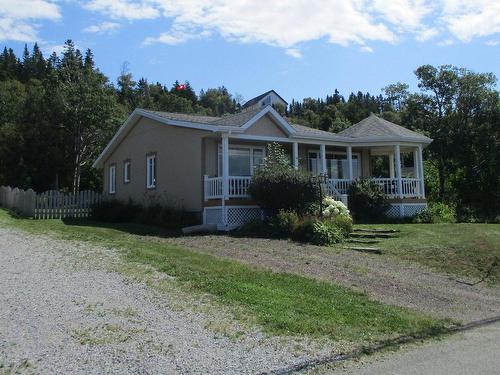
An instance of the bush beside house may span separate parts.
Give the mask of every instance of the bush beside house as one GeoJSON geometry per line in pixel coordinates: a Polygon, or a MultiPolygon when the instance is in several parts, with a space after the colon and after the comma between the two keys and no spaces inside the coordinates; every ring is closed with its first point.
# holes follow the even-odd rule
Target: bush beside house
{"type": "Polygon", "coordinates": [[[199,219],[196,214],[185,211],[181,209],[158,203],[152,203],[146,206],[139,205],[130,200],[126,203],[113,199],[111,200],[105,200],[93,207],[91,217],[93,220],[110,223],[123,223],[127,222],[145,224],[158,226],[170,229],[179,229],[183,227],[197,224],[199,219]]]}
{"type": "Polygon", "coordinates": [[[385,214],[389,206],[384,193],[376,183],[369,179],[356,179],[350,186],[348,191],[349,201],[349,206],[352,212],[354,219],[358,222],[376,222],[386,220],[386,215],[385,214]]]}
{"type": "Polygon", "coordinates": [[[320,187],[312,182],[307,174],[293,168],[283,149],[277,144],[273,144],[268,147],[267,156],[262,165],[255,172],[249,187],[249,192],[253,198],[266,212],[267,219],[262,223],[252,222],[242,227],[241,231],[255,233],[284,238],[291,238],[298,241],[309,242],[320,245],[329,245],[340,242],[352,232],[352,219],[347,208],[344,204],[329,197],[324,198],[321,205],[319,205],[320,193],[320,187]],[[322,205],[322,212],[319,211],[322,205]]]}

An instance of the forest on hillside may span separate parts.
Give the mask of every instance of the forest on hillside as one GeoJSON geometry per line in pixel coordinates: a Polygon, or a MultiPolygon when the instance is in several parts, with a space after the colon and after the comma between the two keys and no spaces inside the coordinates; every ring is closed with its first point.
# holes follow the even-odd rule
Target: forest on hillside
{"type": "MultiPolygon", "coordinates": [[[[204,89],[197,94],[188,82],[170,84],[152,83],[143,78],[137,80],[125,69],[114,83],[95,66],[92,50],[80,52],[71,41],[67,41],[63,54],[44,57],[36,43],[31,51],[26,47],[22,56],[16,56],[12,49],[5,47],[0,56],[0,185],[9,185],[41,191],[57,188],[63,190],[100,189],[101,179],[100,173],[91,167],[92,163],[133,109],[137,107],[171,112],[194,113],[218,116],[236,112],[241,109],[242,100],[224,87],[204,89]],[[185,85],[184,90],[177,90],[180,84],[185,85]]],[[[300,101],[292,100],[284,114],[298,123],[328,131],[337,132],[374,113],[390,121],[423,133],[435,140],[425,151],[425,169],[427,194],[430,200],[454,204],[460,217],[465,220],[492,218],[500,213],[500,105],[496,76],[490,73],[478,73],[448,65],[436,67],[426,64],[415,70],[419,91],[410,93],[408,84],[398,82],[382,88],[380,93],[354,93],[344,96],[336,90],[324,98],[307,98],[300,101]]]]}

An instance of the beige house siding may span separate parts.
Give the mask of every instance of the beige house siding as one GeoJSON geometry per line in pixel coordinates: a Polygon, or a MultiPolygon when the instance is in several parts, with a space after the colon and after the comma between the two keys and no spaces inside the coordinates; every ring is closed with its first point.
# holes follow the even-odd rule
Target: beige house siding
{"type": "Polygon", "coordinates": [[[205,167],[204,174],[211,176],[216,176],[218,172],[218,146],[220,141],[214,138],[205,138],[204,143],[205,167]]]}
{"type": "Polygon", "coordinates": [[[280,126],[273,121],[267,114],[261,118],[255,123],[246,130],[245,134],[265,136],[282,137],[287,137],[287,134],[282,130],[280,126]]]}
{"type": "Polygon", "coordinates": [[[104,163],[104,188],[107,193],[109,184],[108,177],[109,166],[116,163],[116,198],[123,201],[130,199],[142,204],[153,202],[174,205],[189,211],[202,211],[202,145],[203,137],[212,133],[205,131],[165,125],[146,118],[141,118],[125,138],[117,147],[104,163]],[[156,152],[156,189],[146,189],[146,155],[156,152]],[[123,184],[123,166],[126,159],[131,161],[130,182],[123,184]]]}

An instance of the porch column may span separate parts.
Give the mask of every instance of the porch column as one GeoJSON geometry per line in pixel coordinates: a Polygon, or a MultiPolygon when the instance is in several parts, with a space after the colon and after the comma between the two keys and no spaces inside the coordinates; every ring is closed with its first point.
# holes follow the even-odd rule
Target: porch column
{"type": "Polygon", "coordinates": [[[325,144],[321,144],[320,147],[321,169],[321,173],[325,173],[327,172],[326,155],[326,146],[325,144]]]}
{"type": "Polygon", "coordinates": [[[353,173],[352,156],[352,146],[347,146],[347,153],[348,171],[348,177],[349,181],[352,181],[353,177],[353,173]]]}
{"type": "Polygon", "coordinates": [[[419,180],[420,186],[420,192],[421,198],[425,198],[424,174],[423,159],[423,150],[422,145],[418,145],[418,160],[419,176],[420,182],[419,180]]]}
{"type": "Polygon", "coordinates": [[[228,134],[223,133],[222,136],[222,203],[221,207],[222,215],[222,223],[225,228],[228,224],[227,209],[225,205],[225,201],[229,198],[229,141],[228,134]]]}
{"type": "Polygon", "coordinates": [[[292,154],[293,160],[293,166],[295,169],[299,169],[299,159],[298,144],[299,143],[295,142],[293,144],[292,154]]]}
{"type": "Polygon", "coordinates": [[[401,161],[400,150],[400,146],[401,145],[397,144],[394,146],[395,162],[395,168],[397,183],[397,194],[399,198],[403,198],[402,184],[401,173],[401,161]]]}
{"type": "Polygon", "coordinates": [[[392,153],[390,154],[389,155],[389,177],[392,179],[394,179],[395,175],[394,166],[394,154],[392,153]]]}
{"type": "Polygon", "coordinates": [[[416,148],[413,153],[414,174],[415,179],[419,179],[420,169],[420,165],[419,167],[420,162],[419,161],[418,148],[416,148]]]}

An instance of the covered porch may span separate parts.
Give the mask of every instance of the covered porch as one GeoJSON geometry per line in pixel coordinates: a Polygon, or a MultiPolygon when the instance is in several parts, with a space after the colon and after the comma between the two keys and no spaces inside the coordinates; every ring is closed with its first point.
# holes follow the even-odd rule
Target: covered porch
{"type": "MultiPolygon", "coordinates": [[[[423,146],[419,144],[397,143],[362,145],[351,144],[347,145],[320,143],[307,143],[306,142],[280,142],[290,157],[290,162],[295,168],[304,170],[312,175],[323,173],[328,175],[326,187],[329,195],[344,201],[352,181],[359,178],[369,178],[379,186],[389,200],[415,199],[421,202],[425,197],[422,150],[423,146]]],[[[206,164],[203,182],[204,202],[215,200],[250,199],[248,188],[253,173],[265,156],[266,146],[271,142],[235,139],[223,133],[219,139],[211,140],[213,146],[204,148],[213,154],[205,156],[206,164]]]]}

